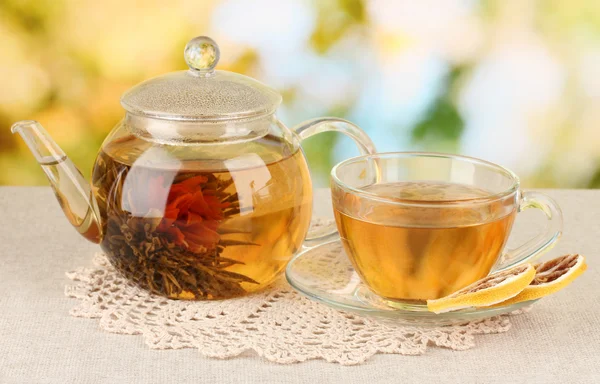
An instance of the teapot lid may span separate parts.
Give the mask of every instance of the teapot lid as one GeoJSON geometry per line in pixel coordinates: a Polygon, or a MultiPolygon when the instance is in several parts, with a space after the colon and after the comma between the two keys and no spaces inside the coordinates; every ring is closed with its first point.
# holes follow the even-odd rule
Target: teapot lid
{"type": "Polygon", "coordinates": [[[208,37],[200,36],[189,41],[184,50],[184,58],[190,70],[169,73],[147,80],[126,91],[121,98],[121,104],[130,113],[159,119],[183,121],[218,121],[253,118],[273,113],[281,102],[281,97],[278,92],[254,79],[237,73],[214,69],[218,62],[220,55],[219,48],[215,41],[208,37]]]}

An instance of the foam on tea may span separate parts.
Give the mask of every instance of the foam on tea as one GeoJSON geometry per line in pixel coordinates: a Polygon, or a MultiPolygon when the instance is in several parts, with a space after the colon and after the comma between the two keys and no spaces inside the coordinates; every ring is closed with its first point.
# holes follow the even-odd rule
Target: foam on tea
{"type": "Polygon", "coordinates": [[[379,295],[392,300],[419,301],[443,297],[476,281],[488,274],[503,248],[514,219],[515,211],[506,212],[506,207],[503,203],[485,202],[480,199],[490,196],[490,192],[467,185],[435,182],[400,182],[372,185],[360,189],[368,193],[397,200],[397,204],[364,199],[357,195],[345,195],[344,212],[336,210],[335,214],[343,244],[352,262],[364,281],[379,295]],[[419,202],[435,202],[430,206],[418,206],[419,202]],[[411,202],[411,206],[403,205],[402,201],[411,202]]]}
{"type": "Polygon", "coordinates": [[[453,201],[479,198],[483,198],[490,195],[490,192],[479,188],[462,184],[431,182],[399,182],[397,183],[375,184],[361,189],[364,191],[385,197],[409,200],[426,201],[453,201]]]}

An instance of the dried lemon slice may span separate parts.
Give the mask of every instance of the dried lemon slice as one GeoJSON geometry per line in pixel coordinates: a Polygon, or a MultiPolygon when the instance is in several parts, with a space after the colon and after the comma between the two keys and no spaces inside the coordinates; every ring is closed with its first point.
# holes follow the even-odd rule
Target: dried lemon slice
{"type": "Polygon", "coordinates": [[[525,301],[534,300],[554,293],[566,287],[587,269],[584,256],[577,254],[569,254],[535,265],[536,273],[534,278],[528,286],[527,285],[521,293],[506,301],[499,304],[503,306],[525,301]]]}
{"type": "Polygon", "coordinates": [[[439,299],[431,300],[427,300],[427,306],[430,311],[437,313],[443,313],[471,307],[475,307],[490,306],[507,300],[519,294],[524,288],[528,286],[535,276],[535,270],[533,266],[529,264],[525,264],[492,274],[448,296],[439,299]]]}

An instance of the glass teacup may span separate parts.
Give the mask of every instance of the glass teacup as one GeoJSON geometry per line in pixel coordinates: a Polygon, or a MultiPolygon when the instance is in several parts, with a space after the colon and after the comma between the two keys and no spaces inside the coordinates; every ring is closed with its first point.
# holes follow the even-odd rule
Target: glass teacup
{"type": "Polygon", "coordinates": [[[417,303],[446,296],[484,277],[489,273],[531,260],[556,242],[562,231],[562,214],[557,204],[546,195],[536,192],[522,192],[519,188],[519,179],[514,173],[500,166],[483,160],[462,156],[431,153],[400,152],[368,155],[353,158],[340,163],[333,168],[331,178],[332,198],[336,221],[343,245],[354,267],[365,284],[375,293],[385,299],[405,303],[417,303]],[[545,214],[549,222],[544,232],[514,250],[504,250],[517,212],[531,207],[540,208],[545,214]]]}

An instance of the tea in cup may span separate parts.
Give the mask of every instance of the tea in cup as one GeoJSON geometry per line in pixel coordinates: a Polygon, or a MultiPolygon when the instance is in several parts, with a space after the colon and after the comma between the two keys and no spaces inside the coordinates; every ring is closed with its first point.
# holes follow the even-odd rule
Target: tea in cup
{"type": "Polygon", "coordinates": [[[507,169],[482,160],[461,156],[427,153],[387,153],[357,157],[338,164],[332,171],[332,194],[335,217],[342,243],[355,269],[363,281],[373,292],[387,300],[410,303],[417,303],[446,296],[486,276],[493,270],[500,270],[531,259],[552,245],[561,233],[562,217],[559,207],[548,196],[535,192],[520,192],[518,177],[507,169]],[[517,212],[529,207],[536,207],[543,210],[550,223],[545,234],[541,235],[515,250],[504,250],[517,212]]]}

